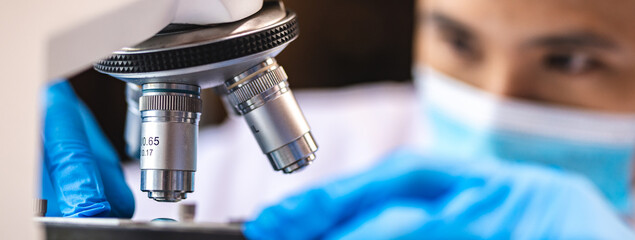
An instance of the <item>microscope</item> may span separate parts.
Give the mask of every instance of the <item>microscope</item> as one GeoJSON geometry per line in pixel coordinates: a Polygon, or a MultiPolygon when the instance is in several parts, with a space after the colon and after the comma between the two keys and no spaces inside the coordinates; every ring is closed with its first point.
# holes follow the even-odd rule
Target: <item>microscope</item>
{"type": "MultiPolygon", "coordinates": [[[[288,45],[298,37],[299,31],[295,13],[286,9],[280,1],[264,1],[262,8],[254,14],[239,21],[210,25],[170,24],[154,36],[136,45],[115,51],[111,56],[96,62],[93,66],[96,70],[127,82],[126,95],[128,106],[125,133],[128,156],[140,158],[141,176],[141,189],[150,198],[160,202],[178,202],[194,191],[198,141],[199,119],[203,110],[200,90],[211,88],[222,97],[226,106],[231,113],[243,117],[263,152],[267,157],[274,170],[288,174],[300,171],[313,161],[318,148],[307,122],[289,86],[287,74],[274,58],[288,45]]],[[[98,219],[38,218],[45,230],[47,239],[173,239],[177,237],[188,239],[243,239],[241,223],[198,223],[193,221],[194,206],[181,203],[179,211],[180,222],[161,218],[148,222],[135,221],[124,219],[98,219]]],[[[39,202],[35,210],[40,216],[44,216],[46,203],[39,202]]]]}
{"type": "Polygon", "coordinates": [[[199,119],[204,106],[200,96],[201,89],[212,88],[223,97],[230,111],[243,117],[263,152],[275,170],[288,174],[301,170],[313,161],[318,148],[307,122],[289,86],[287,73],[275,58],[286,46],[298,37],[299,29],[295,13],[286,9],[281,1],[265,1],[259,12],[237,22],[209,25],[171,24],[151,38],[134,46],[123,48],[93,65],[96,70],[127,82],[128,115],[126,125],[127,154],[140,157],[141,175],[141,190],[148,193],[149,198],[162,202],[177,202],[186,198],[194,189],[197,156],[199,119]]]}
{"type": "MultiPolygon", "coordinates": [[[[107,218],[77,218],[33,217],[33,212],[42,215],[46,212],[46,202],[31,201],[38,197],[36,186],[40,175],[41,135],[37,132],[41,124],[41,89],[49,82],[76,74],[92,63],[95,68],[129,83],[130,100],[129,132],[142,162],[143,188],[152,198],[162,201],[178,201],[194,190],[198,126],[198,120],[203,109],[200,94],[200,89],[213,88],[223,95],[232,112],[243,115],[261,148],[276,169],[289,173],[298,171],[315,159],[316,144],[289,87],[286,74],[274,58],[299,34],[295,14],[285,9],[281,2],[257,0],[164,0],[52,1],[37,0],[33,1],[15,1],[0,9],[5,23],[0,25],[3,32],[11,32],[2,45],[5,86],[1,97],[4,101],[3,112],[13,112],[20,116],[18,121],[10,117],[5,117],[2,159],[11,160],[11,167],[0,170],[2,181],[18,184],[8,184],[6,188],[13,196],[0,200],[0,211],[9,218],[0,225],[0,239],[88,239],[209,239],[219,235],[242,239],[240,225],[182,221],[173,223],[136,221],[107,218]],[[197,25],[169,23],[193,23],[197,25]]],[[[238,152],[242,143],[236,143],[238,152]]]]}

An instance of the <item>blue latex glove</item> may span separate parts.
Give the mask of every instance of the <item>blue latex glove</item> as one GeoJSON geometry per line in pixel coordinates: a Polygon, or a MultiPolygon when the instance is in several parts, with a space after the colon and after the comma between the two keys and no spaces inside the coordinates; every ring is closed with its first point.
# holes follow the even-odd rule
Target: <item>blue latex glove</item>
{"type": "Polygon", "coordinates": [[[620,219],[591,183],[578,176],[541,167],[494,161],[460,161],[422,156],[408,151],[399,151],[390,156],[380,165],[362,174],[319,187],[285,200],[277,205],[267,208],[254,220],[245,224],[243,233],[250,239],[425,239],[635,239],[635,234],[620,219]]]}
{"type": "Polygon", "coordinates": [[[42,198],[48,200],[48,206],[47,216],[88,217],[111,217],[130,218],[134,211],[134,198],[124,179],[118,156],[89,110],[77,96],[68,82],[63,81],[52,85],[46,90],[45,115],[43,134],[43,145],[44,151],[42,173],[42,198]]]}

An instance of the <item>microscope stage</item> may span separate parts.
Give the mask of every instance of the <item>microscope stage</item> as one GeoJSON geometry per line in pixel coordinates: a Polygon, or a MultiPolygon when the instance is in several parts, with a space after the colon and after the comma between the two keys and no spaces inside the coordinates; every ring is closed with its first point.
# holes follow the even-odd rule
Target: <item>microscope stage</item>
{"type": "Polygon", "coordinates": [[[130,239],[141,240],[145,239],[152,240],[161,240],[186,239],[190,240],[207,239],[245,239],[241,230],[241,224],[237,223],[206,223],[163,221],[142,222],[125,219],[103,218],[65,218],[39,217],[34,219],[45,228],[46,240],[59,240],[90,239],[94,240],[109,239],[126,240],[130,239]]]}

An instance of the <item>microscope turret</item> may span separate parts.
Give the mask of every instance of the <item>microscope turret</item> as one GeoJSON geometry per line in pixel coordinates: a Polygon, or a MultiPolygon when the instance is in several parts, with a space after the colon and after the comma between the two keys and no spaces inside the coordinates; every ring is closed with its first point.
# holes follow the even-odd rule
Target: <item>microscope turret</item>
{"type": "Polygon", "coordinates": [[[199,25],[172,24],[153,37],[135,46],[122,49],[111,56],[95,64],[95,69],[129,83],[129,100],[140,112],[141,119],[129,116],[128,124],[141,124],[141,135],[127,134],[128,138],[138,137],[137,141],[128,139],[129,143],[137,143],[141,160],[142,191],[148,192],[149,197],[159,201],[175,202],[186,198],[186,194],[194,191],[194,173],[196,169],[196,157],[198,134],[198,122],[202,107],[200,89],[213,88],[224,95],[233,112],[243,116],[261,148],[268,158],[275,170],[281,170],[285,173],[292,173],[308,165],[314,160],[317,147],[307,123],[289,87],[285,71],[274,59],[287,45],[298,37],[299,31],[295,13],[286,10],[280,1],[265,1],[262,9],[254,15],[237,22],[203,26],[199,25]],[[133,101],[140,96],[138,103],[133,101]]]}

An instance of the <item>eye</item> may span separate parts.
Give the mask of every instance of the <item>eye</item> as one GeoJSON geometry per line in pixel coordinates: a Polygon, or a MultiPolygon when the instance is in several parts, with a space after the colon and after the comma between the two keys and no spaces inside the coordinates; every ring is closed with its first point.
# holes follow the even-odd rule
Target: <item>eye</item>
{"type": "Polygon", "coordinates": [[[601,62],[596,59],[590,54],[582,52],[566,52],[564,53],[551,53],[544,57],[543,63],[546,68],[550,70],[559,72],[565,74],[569,74],[573,75],[586,73],[595,70],[602,66],[601,62]]]}
{"type": "Polygon", "coordinates": [[[449,29],[439,29],[441,41],[448,45],[450,49],[459,55],[466,57],[473,58],[477,56],[477,50],[475,46],[474,41],[470,35],[461,31],[457,31],[449,29]]]}

